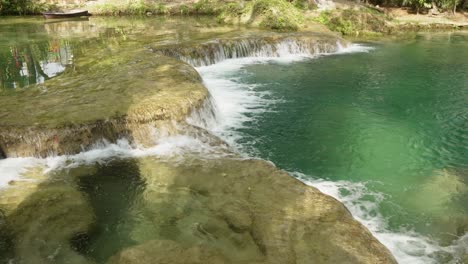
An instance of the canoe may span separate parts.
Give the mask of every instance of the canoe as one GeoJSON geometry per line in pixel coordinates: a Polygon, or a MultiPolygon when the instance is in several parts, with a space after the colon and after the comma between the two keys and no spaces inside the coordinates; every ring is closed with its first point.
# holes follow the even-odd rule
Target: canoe
{"type": "Polygon", "coordinates": [[[90,16],[92,14],[89,14],[87,10],[76,10],[78,11],[60,12],[44,12],[43,15],[46,19],[67,18],[78,17],[86,16],[90,16]]]}

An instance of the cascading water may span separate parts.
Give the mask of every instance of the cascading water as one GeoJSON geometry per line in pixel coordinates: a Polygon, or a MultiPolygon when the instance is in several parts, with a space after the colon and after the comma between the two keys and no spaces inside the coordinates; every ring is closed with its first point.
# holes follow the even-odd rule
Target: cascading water
{"type": "Polygon", "coordinates": [[[343,41],[329,40],[315,40],[299,36],[297,37],[284,37],[280,39],[270,38],[256,38],[240,39],[218,40],[211,41],[200,45],[196,45],[185,47],[179,47],[159,48],[154,51],[179,59],[186,62],[195,67],[206,66],[218,63],[228,59],[245,58],[250,57],[277,58],[288,56],[292,54],[297,55],[311,56],[319,54],[328,53],[337,51],[340,46],[344,46],[347,44],[343,41]]]}

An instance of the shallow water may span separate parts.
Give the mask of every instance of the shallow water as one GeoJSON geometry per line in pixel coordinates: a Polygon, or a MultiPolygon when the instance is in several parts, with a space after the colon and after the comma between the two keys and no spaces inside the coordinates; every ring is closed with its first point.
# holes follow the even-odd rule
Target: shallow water
{"type": "Polygon", "coordinates": [[[76,68],[75,61],[79,58],[90,56],[97,51],[105,51],[110,57],[115,49],[122,46],[140,48],[147,44],[158,45],[169,45],[183,42],[209,38],[211,36],[228,32],[243,30],[243,28],[221,26],[215,23],[211,19],[202,17],[178,19],[169,18],[121,17],[117,18],[95,17],[83,19],[59,20],[45,20],[41,17],[0,17],[0,88],[2,92],[18,89],[32,84],[39,83],[64,73],[78,71],[84,67],[76,68]]]}

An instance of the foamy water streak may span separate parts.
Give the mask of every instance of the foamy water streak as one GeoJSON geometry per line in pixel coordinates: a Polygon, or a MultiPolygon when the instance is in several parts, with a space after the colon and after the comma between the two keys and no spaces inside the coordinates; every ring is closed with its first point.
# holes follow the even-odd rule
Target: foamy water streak
{"type": "Polygon", "coordinates": [[[126,139],[119,140],[115,143],[110,143],[104,140],[98,143],[90,150],[73,155],[68,155],[52,156],[45,158],[25,157],[15,158],[11,158],[0,160],[0,170],[1,174],[0,181],[0,189],[8,187],[10,181],[14,181],[29,180],[22,177],[29,169],[39,167],[43,169],[45,173],[60,169],[64,169],[75,168],[84,165],[91,165],[97,163],[104,164],[113,159],[135,158],[149,156],[157,156],[163,158],[182,159],[184,155],[191,154],[201,156],[208,158],[219,158],[220,156],[229,155],[225,146],[221,145],[216,146],[216,147],[201,139],[190,135],[180,135],[176,136],[163,137],[156,140],[153,147],[146,148],[130,144],[126,139]]]}
{"type": "MultiPolygon", "coordinates": [[[[372,192],[367,188],[365,183],[357,183],[345,181],[334,182],[321,179],[310,179],[312,178],[297,172],[291,174],[309,185],[317,188],[324,193],[329,195],[341,201],[350,211],[355,218],[369,229],[377,239],[383,243],[392,253],[399,263],[418,264],[434,264],[439,263],[438,258],[445,254],[460,257],[464,252],[468,245],[468,234],[462,237],[449,246],[441,246],[436,242],[430,238],[417,233],[411,230],[402,230],[398,232],[389,231],[387,227],[387,221],[378,213],[380,204],[385,198],[382,193],[372,192]],[[372,201],[369,201],[369,197],[372,197],[372,201]]],[[[459,263],[455,258],[450,263],[459,263]]]]}

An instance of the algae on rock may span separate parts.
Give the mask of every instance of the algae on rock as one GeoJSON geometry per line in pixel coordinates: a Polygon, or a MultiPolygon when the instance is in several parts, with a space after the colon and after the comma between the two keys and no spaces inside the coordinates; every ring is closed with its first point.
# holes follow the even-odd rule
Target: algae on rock
{"type": "Polygon", "coordinates": [[[15,263],[62,263],[83,264],[92,263],[92,262],[74,250],[70,242],[77,235],[89,232],[94,222],[94,215],[92,209],[83,195],[73,187],[64,184],[44,183],[38,190],[26,198],[12,213],[7,216],[8,226],[12,239],[15,263]]]}
{"type": "Polygon", "coordinates": [[[139,208],[134,208],[135,214],[147,216],[145,221],[133,227],[130,238],[142,244],[123,250],[112,258],[109,263],[144,263],[144,259],[158,259],[167,261],[194,254],[194,258],[187,263],[329,263],[396,263],[389,251],[374,238],[367,229],[355,220],[341,203],[317,190],[302,183],[264,161],[256,160],[223,159],[209,160],[194,160],[181,163],[166,162],[152,158],[138,159],[141,177],[145,180],[146,185],[139,208]]]}
{"type": "Polygon", "coordinates": [[[45,156],[51,153],[58,154],[76,153],[91,146],[101,139],[105,139],[114,142],[125,135],[134,142],[149,145],[151,130],[165,125],[169,121],[183,121],[195,109],[202,105],[208,93],[198,74],[191,66],[171,58],[157,55],[145,50],[128,51],[122,49],[114,56],[101,52],[80,61],[82,71],[68,73],[26,90],[10,95],[0,96],[0,103],[4,106],[0,110],[0,124],[3,128],[0,134],[0,148],[7,157],[28,156],[45,156]]]}

